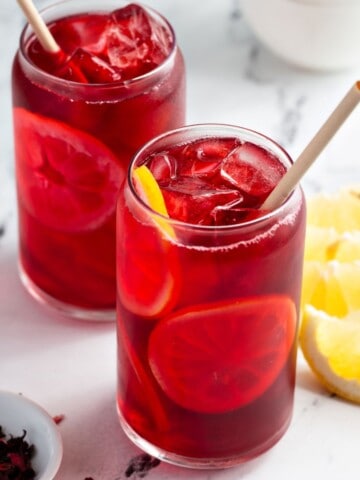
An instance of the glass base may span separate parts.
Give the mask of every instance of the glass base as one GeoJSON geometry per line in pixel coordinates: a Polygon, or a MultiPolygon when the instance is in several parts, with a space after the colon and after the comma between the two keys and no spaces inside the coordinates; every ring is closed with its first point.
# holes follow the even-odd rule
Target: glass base
{"type": "Polygon", "coordinates": [[[33,298],[34,298],[41,304],[67,317],[88,321],[102,322],[107,321],[105,322],[115,321],[116,317],[116,309],[89,309],[80,307],[60,301],[45,292],[36,285],[29,277],[22,267],[21,263],[19,263],[19,275],[23,285],[33,298]]]}
{"type": "Polygon", "coordinates": [[[121,426],[128,437],[134,444],[146,453],[154,457],[171,464],[182,467],[196,469],[219,469],[230,468],[254,459],[264,453],[277,443],[288,429],[292,416],[290,415],[287,421],[279,431],[264,443],[260,445],[255,449],[249,452],[235,456],[219,458],[200,458],[183,456],[175,453],[164,450],[150,443],[135,432],[125,419],[118,407],[118,414],[121,426]]]}

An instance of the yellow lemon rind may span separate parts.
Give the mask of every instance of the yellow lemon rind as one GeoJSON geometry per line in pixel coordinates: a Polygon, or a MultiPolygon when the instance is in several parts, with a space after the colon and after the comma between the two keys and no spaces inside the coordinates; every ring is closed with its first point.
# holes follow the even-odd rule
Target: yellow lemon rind
{"type": "Polygon", "coordinates": [[[352,379],[347,379],[338,375],[332,368],[328,358],[319,350],[317,342],[317,333],[319,326],[322,322],[342,322],[344,320],[329,316],[324,312],[316,309],[310,305],[306,305],[304,311],[299,338],[299,343],[304,356],[311,369],[325,388],[329,391],[344,399],[360,405],[360,380],[352,379]]]}
{"type": "Polygon", "coordinates": [[[176,237],[174,230],[167,219],[169,217],[163,195],[157,182],[149,168],[144,165],[142,165],[134,169],[133,174],[133,178],[136,190],[143,201],[155,212],[162,216],[154,215],[150,215],[152,220],[167,237],[174,240],[176,237]]]}

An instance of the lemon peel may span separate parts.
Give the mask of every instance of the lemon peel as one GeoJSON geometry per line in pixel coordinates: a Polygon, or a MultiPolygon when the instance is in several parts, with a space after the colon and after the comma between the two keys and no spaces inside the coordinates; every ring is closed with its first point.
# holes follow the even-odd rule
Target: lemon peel
{"type": "Polygon", "coordinates": [[[299,338],[299,343],[305,358],[311,368],[325,388],[343,398],[360,404],[360,310],[351,313],[343,318],[334,317],[309,305],[305,306],[299,338]]]}
{"type": "Polygon", "coordinates": [[[145,165],[142,165],[134,169],[133,174],[133,179],[136,191],[142,200],[155,212],[161,216],[152,214],[151,219],[160,229],[164,233],[171,239],[175,239],[176,237],[174,230],[165,217],[170,218],[166,206],[162,192],[155,178],[149,168],[145,165]]]}

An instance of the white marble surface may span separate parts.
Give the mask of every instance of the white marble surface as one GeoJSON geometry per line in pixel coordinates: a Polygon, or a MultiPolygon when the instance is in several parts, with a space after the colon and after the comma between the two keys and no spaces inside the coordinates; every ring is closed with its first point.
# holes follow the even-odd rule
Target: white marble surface
{"type": "MultiPolygon", "coordinates": [[[[0,388],[23,393],[39,403],[53,415],[64,414],[66,418],[59,426],[64,442],[64,459],[56,480],[84,480],[87,476],[97,480],[139,479],[145,476],[150,479],[248,480],[289,479],[295,480],[324,478],[333,480],[358,478],[358,449],[360,434],[360,408],[331,396],[321,388],[299,355],[295,408],[292,424],[283,439],[263,457],[233,469],[213,472],[191,471],[162,464],[148,471],[132,472],[128,469],[129,463],[139,452],[125,437],[118,424],[115,409],[115,325],[98,325],[75,322],[59,317],[37,305],[22,288],[17,273],[17,233],[11,117],[10,80],[11,60],[16,49],[23,18],[14,0],[2,0],[0,8],[0,117],[1,121],[0,146],[0,388]]],[[[188,123],[207,122],[220,122],[237,124],[258,130],[278,140],[292,155],[296,157],[352,84],[360,77],[360,71],[321,73],[300,70],[283,63],[258,43],[241,15],[241,5],[231,0],[208,0],[202,3],[191,0],[148,0],[148,4],[156,8],[169,18],[175,29],[187,63],[188,85],[188,123]]],[[[308,173],[302,184],[307,195],[319,190],[332,191],[340,186],[360,182],[359,133],[360,109],[356,109],[308,173]]],[[[39,7],[46,3],[34,0],[39,7]]]]}

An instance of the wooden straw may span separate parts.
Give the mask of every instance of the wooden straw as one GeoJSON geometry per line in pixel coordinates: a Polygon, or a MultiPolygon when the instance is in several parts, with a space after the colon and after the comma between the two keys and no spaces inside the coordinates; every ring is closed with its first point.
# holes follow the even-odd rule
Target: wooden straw
{"type": "Polygon", "coordinates": [[[29,23],[32,27],[39,41],[44,49],[45,50],[51,53],[59,53],[61,49],[53,37],[47,26],[42,18],[31,0],[17,0],[17,1],[24,13],[29,23]]]}
{"type": "Polygon", "coordinates": [[[360,99],[360,81],[357,81],[351,88],[310,142],[297,159],[292,166],[286,173],[264,202],[261,208],[267,210],[272,210],[281,205],[298,183],[302,177],[334,135],[356,106],[360,99]]]}

